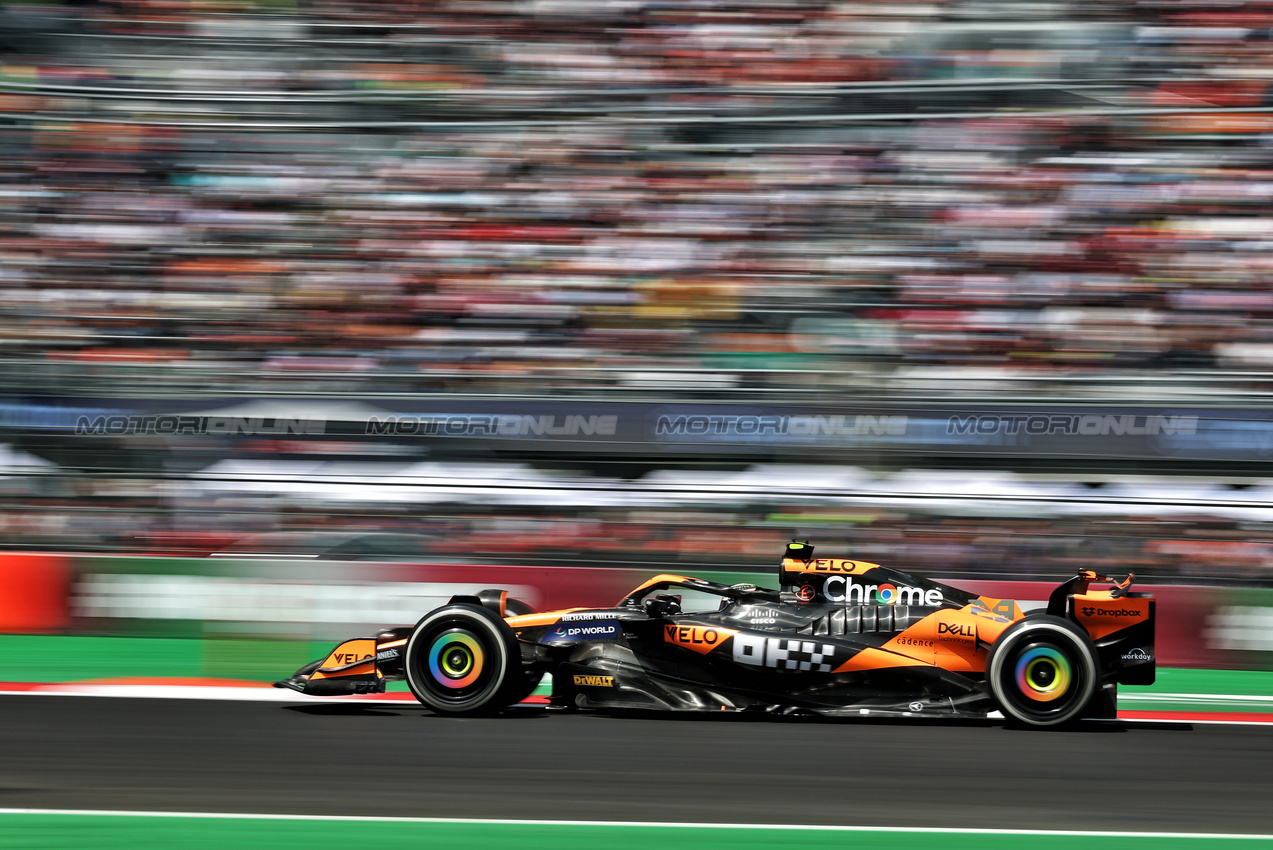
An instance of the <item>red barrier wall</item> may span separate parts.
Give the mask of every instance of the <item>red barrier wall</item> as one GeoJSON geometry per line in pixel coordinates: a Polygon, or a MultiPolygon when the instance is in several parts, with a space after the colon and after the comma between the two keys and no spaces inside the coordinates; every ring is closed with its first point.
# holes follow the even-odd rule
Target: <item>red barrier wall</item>
{"type": "Polygon", "coordinates": [[[68,606],[70,575],[66,556],[54,554],[34,553],[0,552],[0,633],[39,633],[60,631],[68,625],[68,606]]]}
{"type": "Polygon", "coordinates": [[[473,565],[423,564],[419,565],[396,565],[379,568],[386,571],[391,581],[420,581],[488,584],[492,588],[511,586],[531,586],[537,589],[538,597],[523,600],[539,611],[570,607],[605,607],[617,605],[621,599],[657,572],[648,570],[582,568],[578,567],[536,567],[473,565]]]}

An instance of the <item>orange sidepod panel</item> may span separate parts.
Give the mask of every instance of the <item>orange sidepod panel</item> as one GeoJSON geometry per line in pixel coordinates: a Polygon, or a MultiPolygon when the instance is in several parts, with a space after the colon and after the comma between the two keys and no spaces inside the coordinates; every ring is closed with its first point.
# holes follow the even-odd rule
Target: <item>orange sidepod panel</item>
{"type": "Polygon", "coordinates": [[[923,661],[883,649],[869,648],[863,649],[838,667],[833,672],[840,673],[903,667],[926,666],[923,661]]]}
{"type": "Polygon", "coordinates": [[[1020,609],[1012,602],[982,597],[959,610],[944,609],[935,612],[897,635],[884,644],[883,648],[958,672],[984,672],[988,648],[1012,622],[1020,617],[1020,609]]]}
{"type": "Polygon", "coordinates": [[[942,610],[930,615],[889,640],[883,645],[884,649],[960,672],[984,669],[984,656],[979,659],[976,625],[973,618],[963,610],[942,610]]]}

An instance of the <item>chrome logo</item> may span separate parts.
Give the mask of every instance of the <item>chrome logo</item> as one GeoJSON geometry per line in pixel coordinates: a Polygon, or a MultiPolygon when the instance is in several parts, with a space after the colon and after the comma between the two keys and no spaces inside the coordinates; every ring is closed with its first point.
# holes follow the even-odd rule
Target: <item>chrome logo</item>
{"type": "Polygon", "coordinates": [[[435,681],[447,688],[459,689],[475,683],[484,666],[484,651],[478,640],[470,633],[457,629],[438,635],[430,647],[428,657],[429,670],[435,681]]]}
{"type": "Polygon", "coordinates": [[[898,593],[897,589],[894,585],[886,583],[879,585],[875,592],[876,599],[879,604],[892,604],[896,602],[898,598],[898,593]]]}
{"type": "Polygon", "coordinates": [[[936,588],[923,588],[904,585],[899,586],[892,583],[875,584],[859,583],[850,576],[832,575],[825,579],[821,592],[827,601],[861,604],[876,604],[891,605],[898,604],[935,606],[941,606],[943,602],[942,592],[936,588]]]}
{"type": "Polygon", "coordinates": [[[1067,658],[1056,649],[1045,647],[1036,647],[1025,653],[1017,663],[1015,673],[1017,686],[1020,692],[1029,699],[1039,702],[1050,702],[1064,696],[1068,691],[1072,675],[1071,667],[1067,658]]]}

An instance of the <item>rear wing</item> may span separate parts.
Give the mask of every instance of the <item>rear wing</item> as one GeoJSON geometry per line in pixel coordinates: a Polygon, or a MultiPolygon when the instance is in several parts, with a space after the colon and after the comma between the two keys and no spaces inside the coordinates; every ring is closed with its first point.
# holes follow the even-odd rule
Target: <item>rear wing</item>
{"type": "Polygon", "coordinates": [[[1111,671],[1116,681],[1122,684],[1137,685],[1152,685],[1156,678],[1155,641],[1156,609],[1153,594],[1130,591],[1134,577],[1131,573],[1121,580],[1099,574],[1090,570],[1081,570],[1077,575],[1058,586],[1049,597],[1047,613],[1072,621],[1084,629],[1096,647],[1104,670],[1111,671]],[[1109,589],[1091,590],[1093,583],[1109,584],[1109,589]]]}

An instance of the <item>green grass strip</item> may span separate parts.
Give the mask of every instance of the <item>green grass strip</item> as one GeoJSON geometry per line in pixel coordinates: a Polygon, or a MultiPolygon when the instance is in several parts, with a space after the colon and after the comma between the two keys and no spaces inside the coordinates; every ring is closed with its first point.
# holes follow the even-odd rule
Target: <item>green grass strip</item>
{"type": "Polygon", "coordinates": [[[1224,694],[1254,696],[1273,696],[1273,672],[1244,670],[1210,670],[1183,668],[1158,668],[1155,684],[1151,686],[1120,686],[1120,696],[1147,693],[1224,694]]]}
{"type": "Polygon", "coordinates": [[[334,647],[336,643],[224,637],[209,638],[114,637],[21,635],[0,635],[0,681],[40,683],[59,683],[124,678],[218,678],[271,681],[286,677],[304,664],[323,656],[334,647]]]}
{"type": "Polygon", "coordinates": [[[944,850],[1017,850],[1024,845],[1036,850],[1079,847],[1089,850],[1171,850],[1273,846],[1270,836],[1165,834],[1072,833],[892,829],[842,829],[660,825],[481,822],[426,822],[402,820],[327,820],[121,814],[28,812],[0,814],[0,848],[35,850],[91,847],[97,850],[182,847],[186,850],[208,848],[419,847],[442,847],[459,850],[515,847],[519,850],[563,850],[567,848],[606,848],[610,850],[646,850],[654,845],[668,850],[720,848],[735,850],[835,850],[877,848],[893,850],[924,850],[938,845],[944,850]]]}

